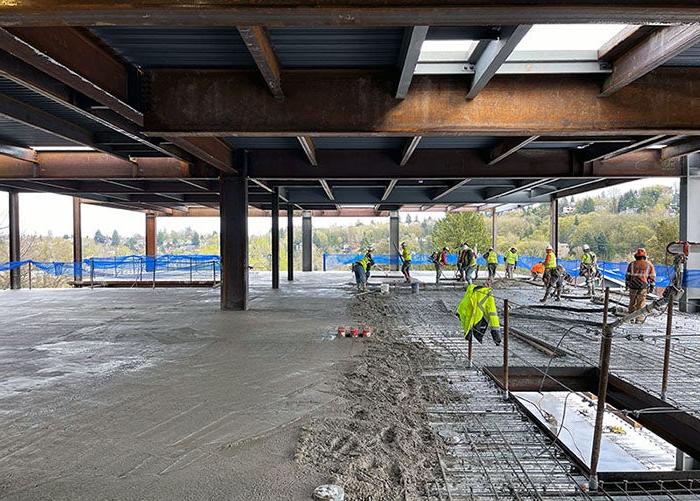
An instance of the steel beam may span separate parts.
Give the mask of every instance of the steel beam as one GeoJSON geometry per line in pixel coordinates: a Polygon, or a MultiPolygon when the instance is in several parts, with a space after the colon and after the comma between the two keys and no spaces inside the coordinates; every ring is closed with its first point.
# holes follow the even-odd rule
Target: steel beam
{"type": "Polygon", "coordinates": [[[498,70],[515,49],[518,44],[531,28],[531,25],[520,25],[513,27],[503,27],[501,35],[501,39],[490,42],[475,64],[474,75],[469,91],[467,95],[467,99],[473,99],[482,91],[495,75],[498,70]]]}
{"type": "Polygon", "coordinates": [[[82,282],[82,264],[83,258],[82,235],[81,199],[77,197],[72,197],[73,205],[72,217],[73,225],[73,264],[74,270],[73,274],[75,283],[82,282]]]}
{"type": "Polygon", "coordinates": [[[510,138],[503,140],[490,150],[488,154],[488,165],[494,165],[503,160],[514,153],[518,151],[539,138],[539,136],[528,136],[524,137],[520,137],[510,138]]]}
{"type": "Polygon", "coordinates": [[[657,30],[614,61],[613,72],[607,79],[603,86],[601,97],[608,97],[657,68],[677,55],[691,48],[700,43],[700,23],[696,22],[692,24],[664,27],[657,30]]]}
{"type": "Polygon", "coordinates": [[[391,75],[383,71],[327,71],[301,70],[285,72],[286,99],[280,103],[258,88],[256,74],[249,71],[155,70],[150,72],[150,105],[145,117],[145,128],[149,134],[158,136],[229,135],[301,136],[308,135],[344,136],[351,135],[409,136],[424,135],[569,135],[583,136],[648,135],[692,135],[700,132],[700,102],[695,98],[700,82],[700,68],[660,68],[605,100],[599,98],[600,88],[598,83],[586,76],[530,75],[496,78],[473,100],[464,100],[464,79],[458,76],[415,76],[410,94],[399,105],[386,89],[392,86],[391,75]],[[197,103],[197,106],[182,106],[182,102],[197,103]]]}
{"type": "Polygon", "coordinates": [[[433,201],[436,201],[445,197],[446,196],[462,187],[471,181],[471,178],[467,178],[453,184],[453,185],[447,188],[437,192],[432,198],[433,201]]]}
{"type": "Polygon", "coordinates": [[[416,66],[420,55],[422,45],[425,40],[428,33],[429,26],[414,26],[409,28],[405,28],[404,40],[400,60],[400,74],[395,98],[400,99],[404,99],[408,93],[409,88],[414,75],[416,66]]]}
{"type": "Polygon", "coordinates": [[[598,59],[602,61],[612,62],[631,50],[636,45],[656,30],[657,26],[643,25],[629,25],[624,28],[616,35],[603,45],[598,51],[598,59]]]}
{"type": "Polygon", "coordinates": [[[143,125],[143,117],[141,113],[128,104],[128,70],[123,64],[83,33],[74,28],[55,26],[49,29],[43,28],[24,28],[0,29],[0,48],[51,76],[137,124],[143,125]]]}
{"type": "Polygon", "coordinates": [[[312,229],[312,212],[305,210],[302,214],[302,271],[312,271],[313,267],[312,229]]]}
{"type": "Polygon", "coordinates": [[[594,145],[590,147],[583,153],[582,158],[585,162],[589,162],[601,160],[604,161],[628,153],[636,152],[662,143],[669,140],[670,136],[664,135],[657,135],[635,141],[629,144],[622,146],[611,144],[603,144],[599,146],[594,145]]]}
{"type": "MultiPolygon", "coordinates": [[[[8,213],[9,219],[8,224],[9,226],[8,230],[9,262],[17,262],[21,260],[19,206],[19,193],[11,190],[8,194],[8,200],[9,204],[8,213]]],[[[21,289],[21,267],[17,267],[10,270],[10,289],[21,289]]]]}
{"type": "Polygon", "coordinates": [[[166,139],[194,156],[215,167],[225,173],[235,173],[236,171],[233,166],[233,153],[231,147],[224,141],[216,137],[168,137],[166,139]]]}
{"type": "Polygon", "coordinates": [[[673,144],[662,149],[661,154],[661,158],[664,160],[674,159],[700,152],[700,138],[696,137],[692,138],[689,138],[673,144]]]}
{"type": "Polygon", "coordinates": [[[216,0],[133,1],[126,4],[99,3],[89,4],[79,0],[56,1],[52,0],[16,0],[2,5],[0,9],[0,25],[51,26],[99,26],[110,25],[133,26],[216,26],[261,25],[277,27],[339,26],[408,26],[414,24],[441,26],[466,26],[547,23],[617,23],[634,24],[695,22],[700,16],[700,7],[692,0],[669,2],[661,0],[627,0],[623,3],[610,4],[596,0],[535,0],[527,2],[516,2],[512,0],[447,0],[437,4],[424,5],[411,0],[321,0],[312,4],[305,0],[268,0],[251,3],[245,0],[234,0],[223,3],[216,0]]]}
{"type": "Polygon", "coordinates": [[[30,148],[23,147],[7,144],[0,144],[0,155],[27,162],[36,163],[37,159],[37,155],[36,151],[30,148]]]}
{"type": "Polygon", "coordinates": [[[317,161],[316,152],[315,146],[312,138],[308,136],[300,136],[297,138],[303,150],[311,165],[316,166],[318,165],[317,161]]]}
{"type": "Polygon", "coordinates": [[[400,228],[400,221],[399,210],[390,211],[390,222],[389,226],[390,234],[390,247],[389,251],[390,257],[390,266],[393,271],[398,271],[399,267],[398,254],[399,250],[400,228]]]}
{"type": "Polygon", "coordinates": [[[156,214],[152,213],[147,213],[145,217],[145,252],[146,256],[155,257],[157,253],[157,225],[156,214]]]}
{"type": "Polygon", "coordinates": [[[263,26],[239,26],[238,30],[241,36],[256,64],[265,82],[273,96],[277,99],[283,99],[284,95],[281,85],[280,66],[266,30],[263,26]]]}
{"type": "Polygon", "coordinates": [[[533,189],[540,186],[553,182],[557,180],[556,178],[545,178],[533,181],[527,182],[515,187],[504,190],[492,195],[487,196],[483,199],[487,202],[489,202],[523,191],[533,189]]]}
{"type": "Polygon", "coordinates": [[[423,136],[414,136],[406,141],[401,156],[400,165],[405,166],[415,151],[423,136]]]}
{"type": "Polygon", "coordinates": [[[246,310],[248,306],[248,215],[248,182],[244,172],[241,176],[222,176],[221,183],[220,219],[221,223],[221,310],[246,310]]]}
{"type": "Polygon", "coordinates": [[[393,191],[399,180],[393,179],[391,180],[390,180],[381,198],[381,201],[384,201],[388,199],[393,191]]]}
{"type": "Polygon", "coordinates": [[[325,193],[329,200],[334,201],[335,199],[333,192],[328,183],[325,179],[324,179],[319,180],[319,181],[325,193]]]}

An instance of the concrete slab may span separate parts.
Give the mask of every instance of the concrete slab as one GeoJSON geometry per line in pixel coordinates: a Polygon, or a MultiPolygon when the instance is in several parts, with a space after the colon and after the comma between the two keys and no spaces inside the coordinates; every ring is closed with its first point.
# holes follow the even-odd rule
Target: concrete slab
{"type": "Polygon", "coordinates": [[[211,289],[109,289],[0,291],[3,316],[0,320],[0,466],[0,497],[4,499],[304,499],[326,475],[301,469],[292,462],[300,425],[310,416],[324,411],[336,398],[330,389],[340,365],[362,349],[361,343],[335,343],[328,340],[344,320],[350,291],[336,284],[351,277],[347,272],[330,281],[330,274],[300,273],[294,283],[283,282],[279,291],[269,289],[269,274],[252,274],[251,312],[219,312],[219,292],[211,289]]]}

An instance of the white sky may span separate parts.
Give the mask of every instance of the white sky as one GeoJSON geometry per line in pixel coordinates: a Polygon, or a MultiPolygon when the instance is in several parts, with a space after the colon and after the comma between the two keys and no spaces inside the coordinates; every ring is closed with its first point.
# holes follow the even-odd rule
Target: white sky
{"type": "MultiPolygon", "coordinates": [[[[22,193],[20,197],[20,225],[23,233],[46,234],[50,231],[55,235],[72,234],[72,197],[48,194],[22,193]]],[[[110,234],[116,229],[121,235],[144,234],[145,215],[141,213],[83,204],[83,235],[93,235],[98,229],[105,234],[110,234]]],[[[189,227],[201,233],[209,233],[220,230],[218,218],[174,218],[162,217],[158,219],[158,228],[172,230],[189,227]]],[[[603,192],[620,194],[630,190],[658,184],[678,187],[679,183],[678,178],[652,178],[576,195],[577,199],[593,196],[603,192]]],[[[321,228],[333,226],[353,226],[359,219],[366,223],[373,220],[384,221],[388,218],[342,218],[318,217],[313,220],[314,228],[321,228]]],[[[249,234],[263,234],[270,230],[270,218],[255,217],[249,219],[249,234]]],[[[0,192],[0,227],[6,226],[7,216],[7,192],[0,192]]],[[[437,219],[445,214],[440,212],[420,213],[410,213],[412,217],[437,219]]],[[[300,218],[295,218],[295,225],[301,225],[300,218]]],[[[401,213],[403,219],[407,213],[401,213]]]]}

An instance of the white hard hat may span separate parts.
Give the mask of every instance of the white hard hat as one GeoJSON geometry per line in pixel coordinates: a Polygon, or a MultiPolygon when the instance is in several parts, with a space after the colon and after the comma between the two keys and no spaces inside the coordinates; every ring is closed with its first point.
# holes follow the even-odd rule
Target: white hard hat
{"type": "Polygon", "coordinates": [[[552,246],[553,245],[547,245],[546,250],[551,250],[553,251],[554,250],[552,246]]]}
{"type": "Polygon", "coordinates": [[[468,246],[467,244],[463,244],[462,249],[464,250],[468,250],[468,246]]]}
{"type": "Polygon", "coordinates": [[[590,250],[590,246],[588,244],[584,244],[583,247],[582,247],[584,251],[588,251],[590,250]]]}

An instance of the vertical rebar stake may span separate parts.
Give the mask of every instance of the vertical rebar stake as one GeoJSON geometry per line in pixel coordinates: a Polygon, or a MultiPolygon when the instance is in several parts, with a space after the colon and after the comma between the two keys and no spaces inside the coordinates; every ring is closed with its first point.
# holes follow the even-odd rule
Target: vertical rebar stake
{"type": "Polygon", "coordinates": [[[663,367],[663,372],[661,390],[661,399],[665,401],[668,387],[668,381],[671,350],[671,340],[673,319],[674,297],[673,291],[670,291],[668,300],[667,317],[665,340],[664,358],[663,367]]]}
{"type": "Polygon", "coordinates": [[[592,447],[589,478],[589,492],[598,492],[598,485],[597,470],[600,457],[602,436],[607,391],[609,375],[612,338],[612,333],[609,328],[608,323],[609,295],[610,291],[607,286],[604,295],[604,303],[601,346],[599,364],[599,383],[596,416],[592,447]]]}
{"type": "Polygon", "coordinates": [[[32,264],[31,259],[28,263],[28,280],[29,290],[33,289],[32,288],[32,264]]]}
{"type": "Polygon", "coordinates": [[[154,256],[152,257],[153,261],[153,265],[152,282],[152,288],[155,289],[156,287],[156,257],[154,256]]]}
{"type": "Polygon", "coordinates": [[[505,394],[504,396],[507,401],[509,398],[509,300],[504,298],[504,326],[503,349],[503,371],[505,394]]]}

